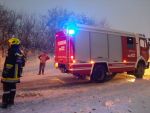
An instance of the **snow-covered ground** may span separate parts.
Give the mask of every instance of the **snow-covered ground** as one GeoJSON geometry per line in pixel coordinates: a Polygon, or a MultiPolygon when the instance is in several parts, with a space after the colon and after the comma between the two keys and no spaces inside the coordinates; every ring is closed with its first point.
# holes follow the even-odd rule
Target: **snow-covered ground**
{"type": "MultiPolygon", "coordinates": [[[[24,71],[23,77],[21,79],[22,83],[18,84],[17,90],[17,94],[15,100],[15,105],[5,110],[0,108],[0,113],[150,113],[150,69],[146,70],[145,74],[144,79],[136,79],[132,76],[125,74],[119,74],[112,80],[108,82],[104,83],[91,83],[87,80],[79,80],[72,76],[68,74],[63,74],[61,73],[53,67],[53,60],[51,60],[47,63],[45,75],[37,75],[38,71],[38,63],[39,65],[38,59],[34,58],[36,59],[29,60],[26,65],[24,71]]],[[[0,100],[2,95],[2,84],[0,84],[0,100]]]]}

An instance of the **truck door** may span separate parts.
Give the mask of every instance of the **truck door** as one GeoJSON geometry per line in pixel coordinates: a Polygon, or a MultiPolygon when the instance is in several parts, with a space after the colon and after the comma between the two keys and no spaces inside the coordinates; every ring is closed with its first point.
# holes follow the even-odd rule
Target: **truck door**
{"type": "Polygon", "coordinates": [[[63,32],[59,32],[61,33],[57,33],[55,45],[55,61],[61,64],[66,64],[67,62],[67,38],[63,32]]]}
{"type": "Polygon", "coordinates": [[[142,55],[147,61],[149,57],[149,49],[147,41],[145,38],[139,38],[140,52],[141,57],[142,55]]]}
{"type": "Polygon", "coordinates": [[[122,36],[122,61],[131,62],[136,62],[137,58],[137,53],[136,42],[135,37],[126,36],[122,36]]]}

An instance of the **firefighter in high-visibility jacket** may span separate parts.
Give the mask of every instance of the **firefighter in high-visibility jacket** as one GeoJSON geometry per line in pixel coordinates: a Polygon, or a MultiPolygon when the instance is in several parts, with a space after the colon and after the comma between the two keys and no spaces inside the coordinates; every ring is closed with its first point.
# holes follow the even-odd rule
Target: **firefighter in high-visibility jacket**
{"type": "Polygon", "coordinates": [[[10,38],[8,41],[9,46],[8,53],[6,57],[3,70],[2,75],[1,81],[3,85],[3,90],[2,103],[1,107],[3,108],[7,108],[9,106],[14,104],[14,100],[16,92],[16,83],[19,83],[20,82],[20,78],[22,73],[23,66],[25,65],[25,60],[23,55],[20,49],[20,40],[17,38],[10,38]]]}

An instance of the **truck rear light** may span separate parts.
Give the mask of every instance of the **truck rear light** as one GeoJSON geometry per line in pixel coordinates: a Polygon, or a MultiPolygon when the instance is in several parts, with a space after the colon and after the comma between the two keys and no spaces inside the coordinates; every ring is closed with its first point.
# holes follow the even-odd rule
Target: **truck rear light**
{"type": "Polygon", "coordinates": [[[89,62],[92,64],[96,63],[92,60],[89,62]]]}
{"type": "Polygon", "coordinates": [[[57,61],[54,65],[55,68],[58,68],[58,64],[57,61]]]}
{"type": "Polygon", "coordinates": [[[73,59],[73,63],[76,63],[75,59],[74,61],[73,59]]]}
{"type": "Polygon", "coordinates": [[[71,59],[75,58],[73,57],[75,56],[71,56],[71,59]]]}
{"type": "Polygon", "coordinates": [[[127,63],[127,61],[125,60],[123,60],[123,63],[127,63]]]}

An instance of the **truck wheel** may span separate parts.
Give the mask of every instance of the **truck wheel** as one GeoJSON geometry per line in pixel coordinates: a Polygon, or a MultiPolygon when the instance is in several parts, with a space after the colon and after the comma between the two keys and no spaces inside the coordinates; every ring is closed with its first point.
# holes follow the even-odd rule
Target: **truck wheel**
{"type": "Polygon", "coordinates": [[[106,72],[106,68],[102,65],[97,65],[94,69],[92,74],[91,77],[91,81],[98,82],[96,83],[101,83],[105,81],[106,72]]]}
{"type": "Polygon", "coordinates": [[[135,74],[134,74],[136,78],[143,78],[144,73],[145,69],[144,64],[142,63],[138,63],[137,67],[135,71],[135,74]]]}

